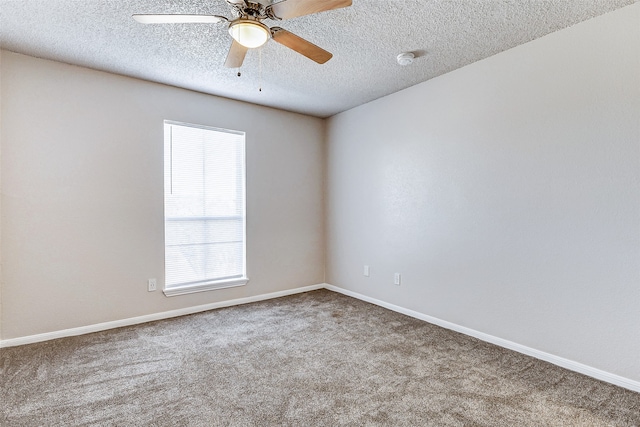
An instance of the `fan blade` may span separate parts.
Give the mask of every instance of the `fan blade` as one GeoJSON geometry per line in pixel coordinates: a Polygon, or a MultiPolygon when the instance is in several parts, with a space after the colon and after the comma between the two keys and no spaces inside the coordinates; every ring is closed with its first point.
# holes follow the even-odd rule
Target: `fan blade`
{"type": "Polygon", "coordinates": [[[273,27],[271,30],[273,40],[295,51],[320,64],[326,63],[333,55],[329,52],[302,38],[290,32],[279,27],[273,27]]]}
{"type": "Polygon", "coordinates": [[[147,24],[185,23],[215,23],[223,21],[228,21],[226,17],[214,15],[195,15],[173,14],[133,14],[133,19],[140,23],[147,24]]]}
{"type": "Polygon", "coordinates": [[[241,67],[247,52],[249,49],[242,45],[235,40],[233,40],[225,63],[225,67],[230,68],[237,68],[241,67]]]}
{"type": "Polygon", "coordinates": [[[283,19],[287,19],[315,13],[351,6],[352,4],[352,0],[284,0],[284,1],[271,5],[267,7],[268,12],[276,18],[283,19]]]}

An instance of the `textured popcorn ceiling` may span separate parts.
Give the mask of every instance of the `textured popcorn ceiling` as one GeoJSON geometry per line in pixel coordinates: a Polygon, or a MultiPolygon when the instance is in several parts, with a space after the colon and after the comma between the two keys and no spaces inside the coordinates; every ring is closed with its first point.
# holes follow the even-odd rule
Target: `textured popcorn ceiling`
{"type": "Polygon", "coordinates": [[[332,52],[334,56],[327,64],[319,65],[271,40],[260,50],[249,51],[239,77],[237,71],[223,66],[231,40],[225,23],[203,24],[142,25],[130,18],[133,13],[179,13],[216,14],[231,17],[231,10],[225,0],[0,0],[0,45],[3,49],[181,87],[202,92],[322,117],[326,117],[413,85],[582,21],[636,2],[640,0],[356,0],[351,7],[278,22],[264,21],[269,26],[278,25],[332,52]],[[396,55],[406,51],[414,52],[417,58],[412,65],[403,68],[396,63],[396,55]]]}

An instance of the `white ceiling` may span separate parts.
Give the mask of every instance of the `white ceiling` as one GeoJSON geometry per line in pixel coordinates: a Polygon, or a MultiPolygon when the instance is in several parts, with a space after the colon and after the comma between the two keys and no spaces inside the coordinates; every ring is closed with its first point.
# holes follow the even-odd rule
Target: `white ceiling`
{"type": "Polygon", "coordinates": [[[0,0],[0,45],[3,49],[167,84],[211,94],[321,117],[329,116],[421,82],[582,21],[639,1],[631,0],[353,0],[353,6],[279,22],[265,20],[268,26],[278,25],[332,52],[335,56],[324,65],[320,65],[272,41],[262,48],[248,53],[239,78],[236,71],[223,66],[231,41],[225,24],[188,24],[142,25],[130,18],[133,13],[174,13],[231,15],[231,7],[223,0],[0,0]],[[411,65],[403,68],[396,63],[396,55],[406,51],[414,52],[418,59],[411,65]]]}

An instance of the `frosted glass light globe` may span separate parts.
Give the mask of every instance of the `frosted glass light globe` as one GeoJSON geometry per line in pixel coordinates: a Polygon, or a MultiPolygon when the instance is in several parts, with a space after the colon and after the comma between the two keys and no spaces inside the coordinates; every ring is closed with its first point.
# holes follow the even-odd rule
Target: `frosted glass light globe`
{"type": "Polygon", "coordinates": [[[239,43],[248,48],[256,48],[261,46],[266,43],[270,36],[270,32],[266,26],[258,22],[247,20],[241,20],[232,23],[229,27],[229,34],[239,43]]]}

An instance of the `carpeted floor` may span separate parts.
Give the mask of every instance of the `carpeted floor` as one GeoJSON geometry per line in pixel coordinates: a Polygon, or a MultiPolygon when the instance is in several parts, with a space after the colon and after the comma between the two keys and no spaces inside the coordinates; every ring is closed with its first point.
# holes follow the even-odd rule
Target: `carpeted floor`
{"type": "Polygon", "coordinates": [[[0,426],[62,426],[85,425],[114,426],[533,426],[640,426],[640,395],[477,340],[324,289],[299,295],[103,332],[0,350],[0,426]]]}

